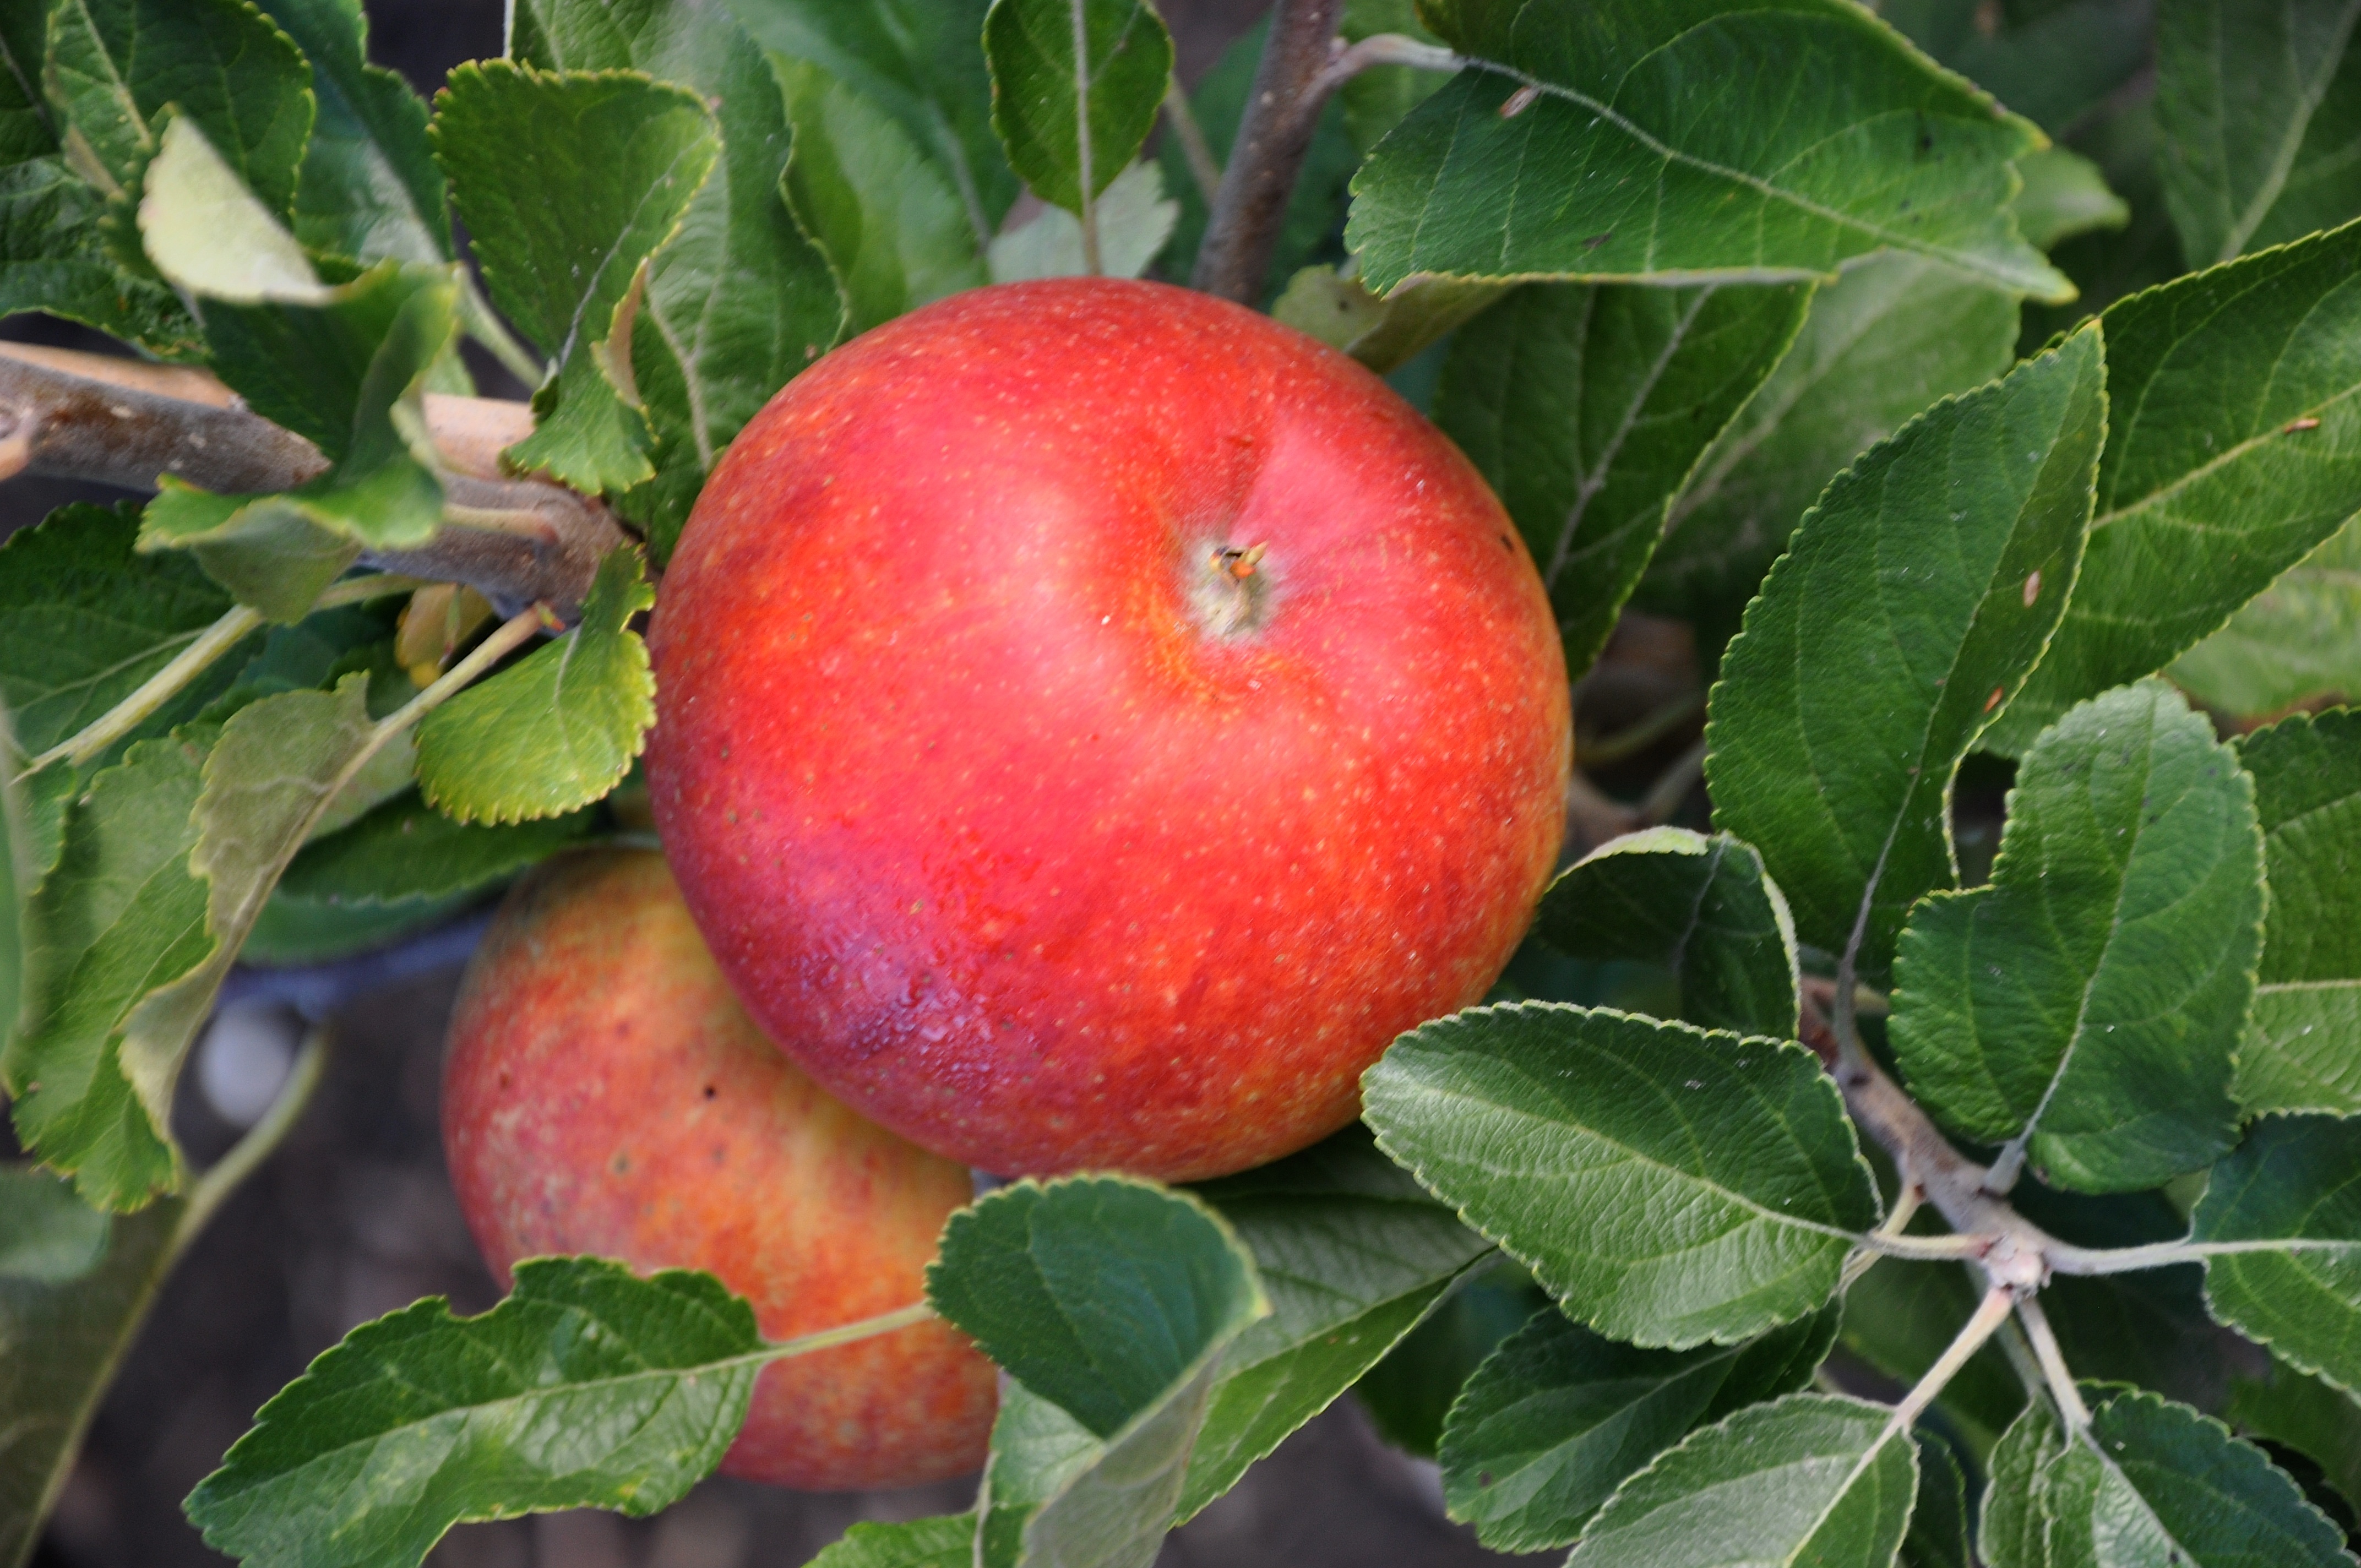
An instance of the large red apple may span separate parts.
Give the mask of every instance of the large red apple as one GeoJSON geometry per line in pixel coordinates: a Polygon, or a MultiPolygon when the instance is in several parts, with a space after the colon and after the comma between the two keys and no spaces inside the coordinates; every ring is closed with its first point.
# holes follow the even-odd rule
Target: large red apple
{"type": "Polygon", "coordinates": [[[1302,334],[1215,298],[1152,283],[1070,280],[977,290],[868,333],[791,383],[739,436],[701,495],[664,580],[652,631],[660,719],[648,753],[655,818],[691,910],[747,1006],[817,1079],[871,1116],[931,1148],[1003,1175],[1107,1166],[1179,1180],[1244,1168],[1301,1147],[1357,1114],[1357,1077],[1400,1031],[1479,999],[1519,939],[1560,844],[1571,713],[1560,643],[1537,574],[1505,513],[1462,455],[1372,374],[1302,334]]]}
{"type": "MultiPolygon", "coordinates": [[[[822,1091],[768,1044],[739,1006],[709,959],[660,858],[652,852],[597,850],[570,854],[540,869],[513,890],[471,966],[452,1021],[443,1106],[446,1152],[462,1208],[486,1258],[503,1280],[519,1257],[582,1252],[620,1258],[640,1268],[705,1267],[752,1302],[762,1332],[774,1341],[858,1321],[923,1299],[923,1273],[946,1217],[972,1196],[969,1173],[866,1122],[822,1091]]],[[[945,1324],[929,1322],[772,1365],[760,1375],[748,1419],[721,1468],[741,1476],[816,1490],[899,1486],[962,1474],[983,1463],[996,1398],[992,1365],[945,1324]]]]}

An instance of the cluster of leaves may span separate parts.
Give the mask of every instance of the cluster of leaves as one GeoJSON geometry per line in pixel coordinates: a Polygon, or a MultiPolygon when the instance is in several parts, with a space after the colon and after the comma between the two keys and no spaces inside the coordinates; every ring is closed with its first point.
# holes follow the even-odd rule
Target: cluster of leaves
{"type": "MultiPolygon", "coordinates": [[[[2021,1564],[2339,1561],[2361,1480],[2361,720],[2307,712],[2225,743],[2205,711],[2252,718],[2356,684],[2354,521],[2361,498],[2361,194],[2347,5],[2124,0],[1353,0],[1344,31],[1421,44],[1348,82],[1320,119],[1265,288],[1272,308],[1414,390],[1497,488],[1539,561],[1577,673],[1632,606],[1686,621],[1719,672],[1706,736],[1714,830],[1633,834],[1565,872],[1497,1003],[1413,1031],[1367,1078],[1367,1129],[1189,1193],[1108,1177],[1005,1188],[952,1220],[928,1297],[1011,1376],[973,1513],[852,1532],[828,1564],[1132,1564],[1348,1387],[1441,1465],[1449,1508],[1492,1545],[1636,1565],[1748,1561],[2021,1564]],[[2026,1331],[1960,1340],[1982,1296],[1804,1042],[1824,1000],[2059,1249],[2026,1331]],[[1962,887],[1950,797],[1971,751],[2015,776],[1990,880],[1962,887]],[[1929,1377],[1902,1410],[1833,1389],[1856,1388],[1929,1377]]],[[[1257,28],[1181,97],[1165,27],[1145,0],[515,0],[508,57],[459,69],[431,108],[367,58],[355,0],[0,0],[0,310],[45,309],[211,371],[324,460],[296,489],[216,495],[172,480],[145,507],[70,509],[0,547],[0,680],[22,761],[7,793],[6,1083],[18,1139],[50,1169],[0,1172],[0,1342],[56,1347],[1,1363],[3,1555],[26,1546],[115,1352],[196,1216],[165,1118],[178,1069],[230,964],[352,952],[443,917],[561,845],[634,820],[627,775],[652,712],[642,558],[617,552],[565,636],[519,658],[532,610],[414,657],[448,592],[368,568],[456,525],[425,400],[467,390],[466,336],[531,374],[535,423],[505,461],[608,500],[663,562],[712,465],[766,398],[846,335],[984,281],[1082,270],[1186,277],[1263,43],[1257,28]],[[452,246],[451,212],[467,222],[482,292],[452,246]]],[[[573,1258],[525,1264],[507,1302],[470,1321],[431,1300],[358,1329],[270,1404],[188,1506],[214,1545],[261,1562],[414,1563],[452,1523],[548,1508],[661,1508],[719,1462],[763,1364],[907,1317],[773,1345],[718,1281],[573,1258]]]]}

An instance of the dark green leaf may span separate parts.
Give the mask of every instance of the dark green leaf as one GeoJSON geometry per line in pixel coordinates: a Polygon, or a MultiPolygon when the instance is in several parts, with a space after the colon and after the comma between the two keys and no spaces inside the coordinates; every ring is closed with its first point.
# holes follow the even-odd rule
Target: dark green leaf
{"type": "Polygon", "coordinates": [[[2239,1051],[2234,1094],[2247,1112],[2311,1110],[2349,1114],[2361,1111],[2361,919],[2352,891],[2361,881],[2361,713],[2340,711],[2293,718],[2238,741],[2238,757],[2252,777],[2265,846],[2269,906],[2254,1010],[2239,1051]]]}
{"type": "Polygon", "coordinates": [[[589,0],[527,0],[519,9],[511,57],[548,70],[634,70],[695,89],[713,102],[722,140],[721,163],[685,212],[678,235],[656,254],[631,344],[634,377],[653,435],[654,482],[624,502],[633,518],[649,525],[654,554],[662,561],[711,466],[742,426],[778,389],[835,343],[844,324],[844,302],[825,255],[797,225],[780,191],[789,150],[789,126],[776,78],[722,7],[692,8],[643,0],[611,5],[589,0]]]}
{"type": "Polygon", "coordinates": [[[1986,388],[1939,404],[1867,453],[1828,488],[1749,609],[1711,699],[1707,767],[1718,824],[1757,847],[1792,906],[1800,939],[1836,953],[1857,946],[1862,976],[1883,975],[1905,912],[1921,894],[1953,881],[1947,813],[1954,771],[1997,707],[2027,677],[2063,613],[2082,551],[2107,405],[2100,336],[2089,328],[1986,388]]]}
{"type": "MultiPolygon", "coordinates": [[[[79,503],[60,510],[37,527],[15,532],[0,549],[0,685],[21,751],[37,756],[73,735],[115,707],[232,608],[232,600],[185,555],[135,554],[140,510],[133,503],[111,508],[79,503]]],[[[157,716],[159,729],[188,716],[214,695],[223,676],[200,680],[157,716]]]]}
{"type": "Polygon", "coordinates": [[[2341,0],[2180,0],[2161,7],[2157,43],[2156,115],[2168,142],[2159,164],[2167,203],[2190,265],[2200,268],[2334,226],[2361,214],[2361,174],[2354,164],[2354,145],[2361,137],[2361,60],[2351,48],[2355,11],[2341,0]]]}
{"type": "Polygon", "coordinates": [[[0,1445],[0,1563],[26,1563],[37,1548],[44,1519],[65,1483],[84,1431],[170,1259],[186,1205],[168,1198],[136,1214],[100,1217],[104,1252],[93,1269],[60,1283],[0,1271],[0,1343],[12,1349],[0,1356],[0,1409],[7,1412],[11,1441],[0,1445]],[[38,1347],[29,1354],[16,1347],[38,1347]]]}
{"type": "Polygon", "coordinates": [[[166,105],[201,129],[243,183],[275,214],[283,218],[294,207],[299,172],[315,115],[310,71],[295,43],[246,0],[75,0],[52,6],[43,84],[64,126],[65,156],[77,172],[111,196],[133,188],[157,148],[157,117],[166,105]]]}
{"type": "Polygon", "coordinates": [[[603,797],[627,773],[654,719],[653,682],[643,641],[628,623],[654,601],[638,552],[625,545],[603,561],[576,628],[435,709],[419,728],[417,773],[426,801],[461,822],[500,824],[561,816],[603,797]]]}
{"type": "Polygon", "coordinates": [[[1133,1179],[1073,1177],[1047,1184],[1029,1180],[999,1190],[952,1218],[928,1271],[928,1292],[936,1308],[1021,1383],[1071,1414],[1098,1438],[1109,1438],[1191,1374],[1193,1366],[1268,1312],[1252,1265],[1227,1226],[1201,1202],[1133,1179]]]}
{"type": "Polygon", "coordinates": [[[1365,1130],[1355,1126],[1290,1158],[1197,1189],[1231,1225],[1254,1261],[1273,1311],[1242,1333],[1223,1358],[1176,1514],[1184,1520],[1235,1484],[1246,1469],[1334,1399],[1423,1320],[1457,1279],[1493,1250],[1374,1148],[1365,1130]]]}
{"type": "Polygon", "coordinates": [[[2361,1494],[2361,1403],[2350,1394],[2274,1358],[2262,1377],[2234,1377],[2225,1414],[2243,1435],[2260,1436],[2292,1449],[2322,1466],[2326,1482],[2351,1506],[2361,1494]]]}
{"type": "Polygon", "coordinates": [[[294,227],[298,239],[316,250],[366,263],[390,258],[432,264],[452,258],[451,236],[445,181],[432,157],[426,105],[395,72],[366,63],[367,19],[358,0],[259,0],[273,20],[293,38],[309,60],[319,115],[304,156],[295,201],[294,227]]]}
{"type": "Polygon", "coordinates": [[[1943,64],[1971,79],[2012,108],[2055,133],[2062,133],[2125,82],[2148,59],[2152,0],[2015,0],[1988,5],[1979,0],[1884,0],[1878,14],[1943,64]]]}
{"type": "Polygon", "coordinates": [[[1888,1408],[1850,1398],[1795,1393],[1770,1404],[1752,1406],[1700,1431],[1626,1481],[1600,1512],[1568,1561],[1568,1568],[1708,1568],[1730,1563],[1813,1564],[1817,1568],[1888,1568],[1903,1540],[1916,1486],[1916,1452],[1906,1434],[1894,1430],[1888,1408]]]}
{"type": "Polygon", "coordinates": [[[1686,829],[1660,828],[1613,839],[1554,880],[1536,914],[1536,935],[1576,959],[1635,960],[1669,969],[1679,985],[1682,1018],[1703,1027],[1780,1038],[1795,1037],[1797,1024],[1796,938],[1784,900],[1752,848],[1723,833],[1708,838],[1686,829]]]}
{"type": "Polygon", "coordinates": [[[1968,390],[2003,373],[2013,361],[2019,310],[2012,298],[1917,256],[1890,253],[1849,269],[1839,281],[1815,291],[1804,325],[1787,354],[1708,451],[1666,517],[1665,535],[1635,597],[1642,607],[1698,622],[1704,652],[1716,656],[1806,509],[1838,472],[1913,415],[1945,396],[1968,390]]]}
{"type": "Polygon", "coordinates": [[[721,134],[703,100],[689,90],[621,71],[554,74],[501,60],[461,66],[439,95],[433,130],[438,161],[451,181],[455,203],[467,224],[491,299],[551,360],[555,370],[536,397],[537,429],[507,455],[512,462],[591,491],[636,486],[655,474],[636,389],[615,379],[631,345],[642,268],[676,232],[720,153],[721,134]]]}
{"type": "Polygon", "coordinates": [[[1437,393],[1434,418],[1484,473],[1517,522],[1539,565],[1565,639],[1569,671],[1578,675],[1595,660],[1657,546],[1673,500],[1718,435],[1789,349],[1812,295],[1808,286],[1663,288],[1531,284],[1517,290],[1456,333],[1437,393]]]}
{"type": "Polygon", "coordinates": [[[584,835],[593,822],[591,811],[500,827],[460,823],[424,806],[412,794],[389,801],[341,831],[313,839],[291,864],[257,921],[241,955],[246,961],[279,964],[317,962],[379,946],[445,917],[584,835]]]}
{"type": "Polygon", "coordinates": [[[68,810],[62,857],[27,907],[27,1003],[0,1059],[19,1141],[47,1163],[75,1174],[80,1196],[100,1208],[134,1208],[181,1180],[181,1159],[166,1131],[172,1082],[125,1051],[126,1021],[148,994],[201,965],[214,946],[206,923],[206,887],[188,862],[198,834],[192,817],[202,788],[203,746],[174,739],[137,744],[120,765],[105,770],[68,810]]]}
{"type": "Polygon", "coordinates": [[[1475,1525],[1481,1541],[1498,1551],[1529,1552],[1570,1544],[1620,1484],[1698,1425],[1805,1386],[1834,1339],[1839,1310],[1830,1307],[1744,1343],[1679,1352],[1641,1349],[1607,1339],[1547,1308],[1501,1344],[1468,1382],[1452,1410],[1440,1452],[1445,1497],[1452,1518],[1475,1525]]]}
{"type": "Polygon", "coordinates": [[[730,0],[734,13],[762,48],[778,57],[816,66],[900,126],[908,143],[953,192],[971,227],[970,249],[980,254],[1021,190],[991,125],[992,86],[981,40],[989,0],[874,0],[872,4],[844,5],[839,0],[730,0]]]}
{"type": "Polygon", "coordinates": [[[973,1514],[924,1519],[898,1523],[862,1523],[853,1525],[845,1536],[811,1559],[807,1568],[970,1568],[973,1559],[977,1523],[973,1514]]]}
{"type": "Polygon", "coordinates": [[[101,192],[73,173],[61,158],[39,158],[0,168],[0,314],[38,310],[106,332],[164,356],[187,358],[199,349],[196,323],[171,291],[153,280],[126,273],[108,255],[98,226],[106,203],[101,192]]]}
{"type": "Polygon", "coordinates": [[[2078,706],[2039,739],[2020,767],[1990,885],[1931,897],[1913,911],[1895,959],[1891,1041],[1912,1090],[1946,1124],[1982,1141],[2004,1144],[2003,1186],[2025,1156],[2050,1184],[2088,1191],[2138,1190],[2209,1165],[2235,1142],[2239,1116],[2229,1094],[2234,1058],[2253,999],[2265,902],[2262,849],[2251,783],[2206,722],[2162,681],[2144,681],[2078,706]]]}
{"type": "Polygon", "coordinates": [[[1554,1307],[1548,1296],[1521,1265],[1498,1256],[1490,1265],[1476,1268],[1355,1385],[1354,1393],[1385,1442],[1415,1458],[1435,1459],[1451,1408],[1468,1379],[1499,1345],[1543,1309],[1554,1307]]]}
{"type": "Polygon", "coordinates": [[[2228,622],[2171,664],[2170,678],[2205,702],[2234,716],[2253,717],[2279,713],[2308,698],[2361,696],[2361,521],[2348,523],[2236,612],[2228,622]]]}
{"type": "Polygon", "coordinates": [[[1364,1079],[1367,1119],[1386,1150],[1534,1273],[1572,1315],[1613,1338],[1674,1348],[1738,1340],[1812,1311],[1828,1299],[1855,1234],[1874,1223],[1877,1199],[1831,1081],[1801,1045],[1703,1031],[1688,1025],[1548,1003],[1475,1009],[1403,1035],[1364,1079]]]}
{"type": "Polygon", "coordinates": [[[64,1181],[46,1171],[29,1166],[0,1165],[0,1291],[26,1283],[48,1286],[64,1285],[89,1274],[105,1255],[111,1223],[109,1216],[81,1202],[64,1181]]]}
{"type": "Polygon", "coordinates": [[[2103,313],[2110,415],[2088,551],[2066,615],[2039,668],[1983,739],[1986,748],[2017,753],[2072,703],[2164,667],[2314,549],[2361,507],[2361,223],[2236,261],[2119,302],[2103,313]]]}
{"type": "Polygon", "coordinates": [[[2255,1122],[2244,1143],[2215,1168],[2191,1218],[2191,1236],[2205,1253],[2207,1304],[2218,1319],[2269,1346],[2286,1361],[2350,1391],[2361,1389],[2361,1122],[2314,1115],[2271,1115],[2255,1122]]]}
{"type": "Polygon", "coordinates": [[[794,148],[784,188],[796,216],[826,254],[845,291],[847,333],[860,333],[928,302],[986,282],[985,237],[979,238],[951,179],[885,110],[815,66],[780,59],[774,61],[794,129],[794,148]]]}
{"type": "Polygon", "coordinates": [[[1476,277],[1763,280],[1833,276],[1845,261],[1884,248],[1912,249],[1975,273],[2009,291],[2065,299],[2071,287],[2017,236],[2007,205],[2015,187],[2010,161],[2038,146],[2038,132],[1958,78],[1938,71],[1859,7],[1824,0],[1730,13],[1717,0],[1626,0],[1539,11],[1508,0],[1460,0],[1428,7],[1424,17],[1456,50],[1478,62],[1411,112],[1356,175],[1348,240],[1373,288],[1384,292],[1418,271],[1476,277]],[[1760,70],[1770,60],[1795,62],[1788,71],[1760,70]]]}
{"type": "Polygon", "coordinates": [[[1919,1471],[1918,1493],[1898,1560],[1901,1568],[1973,1568],[1968,1510],[1971,1495],[1966,1475],[1949,1442],[1923,1430],[1914,1434],[1919,1471]]]}
{"type": "Polygon", "coordinates": [[[993,78],[993,122],[1016,171],[1044,200],[1081,214],[1142,147],[1170,82],[1173,45],[1160,18],[1147,0],[994,0],[984,22],[983,42],[993,78]]]}
{"type": "Polygon", "coordinates": [[[2308,1568],[2350,1563],[2340,1532],[2256,1446],[2234,1439],[2223,1424],[2149,1392],[2119,1393],[2094,1407],[2087,1437],[2061,1437],[2048,1402],[2036,1400],[2004,1441],[1986,1497],[1982,1552],[1993,1568],[2227,1568],[2230,1564],[2308,1568]]]}
{"type": "Polygon", "coordinates": [[[984,1486],[977,1562],[987,1564],[1071,1563],[1078,1568],[1147,1568],[1173,1519],[1224,1350],[1269,1309],[1247,1254],[1224,1223],[1199,1201],[1125,1178],[1080,1177],[1004,1187],[950,1219],[927,1277],[929,1300],[1016,1379],[1005,1387],[984,1486]]]}
{"type": "Polygon", "coordinates": [[[261,1409],[255,1426],[187,1499],[186,1511],[213,1548],[263,1564],[415,1564],[453,1523],[588,1505],[644,1516],[673,1503],[717,1464],[742,1421],[763,1349],[752,1309],[708,1275],[669,1270],[642,1280],[619,1263],[589,1258],[536,1258],[518,1265],[512,1293],[489,1314],[456,1320],[437,1297],[358,1327],[261,1409]]]}

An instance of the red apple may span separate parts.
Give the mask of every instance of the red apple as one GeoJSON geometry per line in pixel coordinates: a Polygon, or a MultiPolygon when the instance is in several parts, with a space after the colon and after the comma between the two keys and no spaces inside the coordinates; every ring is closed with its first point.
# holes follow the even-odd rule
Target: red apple
{"type": "MultiPolygon", "coordinates": [[[[660,856],[645,851],[591,850],[566,855],[533,873],[512,892],[468,970],[451,1025],[443,1114],[445,1149],[461,1205],[480,1248],[503,1284],[519,1257],[579,1252],[620,1258],[646,1272],[671,1266],[706,1268],[752,1302],[762,1332],[774,1341],[857,1321],[923,1299],[923,1273],[947,1215],[971,1200],[969,1171],[896,1138],[830,1098],[775,1050],[739,1007],[704,948],[660,856]]],[[[946,1324],[931,1322],[772,1365],[760,1375],[748,1419],[721,1468],[740,1476],[815,1490],[903,1486],[973,1471],[983,1460],[996,1398],[993,1366],[946,1324]]]]}
{"type": "Polygon", "coordinates": [[[817,1079],[867,1114],[930,1148],[1003,1175],[1107,1166],[1178,1180],[1244,1168],[1306,1146],[1357,1114],[1357,1076],[1402,1029],[1480,999],[1519,939],[1557,852],[1570,757],[1569,695],[1559,640],[1535,569],[1500,506],[1457,449],[1367,369],[1272,320],[1208,296],[1153,283],[1066,280],[976,290],[908,314],[836,352],[789,385],[739,436],[697,501],[662,586],[651,636],[660,687],[648,764],[658,828],[694,916],[748,1008],[817,1079]]]}

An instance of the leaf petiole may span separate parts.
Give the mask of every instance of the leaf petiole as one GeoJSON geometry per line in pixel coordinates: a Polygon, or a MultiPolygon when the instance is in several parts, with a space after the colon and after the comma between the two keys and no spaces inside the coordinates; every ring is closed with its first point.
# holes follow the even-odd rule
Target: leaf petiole
{"type": "Polygon", "coordinates": [[[2021,1303],[2016,1287],[2004,1284],[1993,1286],[1954,1340],[1895,1408],[1889,1422],[1888,1432],[1907,1431],[1961,1368],[2009,1319],[2012,1309],[2032,1305],[2028,1296],[2021,1303]]]}

